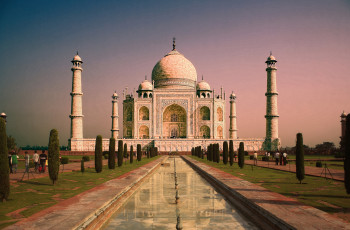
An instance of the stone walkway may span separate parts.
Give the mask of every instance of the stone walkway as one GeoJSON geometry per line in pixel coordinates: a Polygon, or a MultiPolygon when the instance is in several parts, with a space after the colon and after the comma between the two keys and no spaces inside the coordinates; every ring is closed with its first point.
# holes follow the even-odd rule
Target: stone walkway
{"type": "Polygon", "coordinates": [[[184,158],[195,165],[199,170],[201,174],[207,175],[219,185],[223,185],[227,191],[235,195],[234,200],[240,199],[244,201],[246,206],[252,207],[270,218],[277,220],[280,219],[280,223],[285,223],[296,229],[350,229],[350,224],[339,218],[337,218],[327,213],[315,208],[303,204],[291,198],[286,197],[280,194],[273,192],[262,187],[236,177],[230,174],[208,165],[197,161],[189,157],[185,156],[184,158]]]}
{"type": "MultiPolygon", "coordinates": [[[[124,203],[121,201],[127,199],[129,193],[137,188],[143,179],[157,168],[166,157],[164,156],[149,163],[129,172],[98,186],[73,197],[63,201],[53,206],[41,211],[4,229],[55,229],[59,230],[64,229],[82,229],[89,223],[99,222],[100,218],[99,214],[103,213],[112,212],[116,205],[124,203]]],[[[92,226],[91,229],[95,229],[92,226]]]]}
{"type": "MultiPolygon", "coordinates": [[[[332,179],[339,181],[344,181],[344,170],[334,169],[328,169],[309,166],[305,166],[305,175],[314,176],[320,177],[320,176],[332,179]],[[329,173],[330,171],[331,175],[329,173]]],[[[262,161],[258,161],[258,162],[257,166],[267,168],[284,171],[296,172],[296,165],[294,164],[280,165],[275,165],[275,162],[269,161],[271,162],[262,161]]],[[[245,164],[249,165],[253,165],[254,164],[253,160],[245,160],[245,164]]]]}

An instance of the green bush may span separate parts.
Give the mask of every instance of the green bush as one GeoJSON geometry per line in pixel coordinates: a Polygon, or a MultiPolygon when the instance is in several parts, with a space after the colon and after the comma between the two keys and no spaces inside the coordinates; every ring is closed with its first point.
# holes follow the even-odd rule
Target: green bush
{"type": "Polygon", "coordinates": [[[262,159],[262,161],[269,161],[269,157],[265,156],[263,156],[262,159]]]}
{"type": "Polygon", "coordinates": [[[103,157],[104,159],[108,159],[109,157],[109,152],[105,151],[103,151],[103,157]]]}
{"type": "Polygon", "coordinates": [[[316,167],[318,167],[322,168],[322,162],[321,161],[317,161],[316,163],[316,167]]]}
{"type": "Polygon", "coordinates": [[[118,142],[118,167],[121,167],[123,163],[123,142],[124,141],[120,140],[118,142]]]}
{"type": "Polygon", "coordinates": [[[108,168],[111,169],[115,169],[115,140],[112,136],[112,138],[110,138],[109,146],[108,161],[108,168]]]}
{"type": "Polygon", "coordinates": [[[99,135],[96,137],[95,152],[95,171],[98,173],[102,172],[102,137],[103,136],[99,135]]]}
{"type": "Polygon", "coordinates": [[[0,118],[0,200],[3,202],[7,200],[10,193],[10,182],[9,171],[8,154],[7,143],[6,124],[4,118],[0,118]]]}
{"type": "Polygon", "coordinates": [[[123,156],[124,158],[128,158],[127,145],[127,143],[124,143],[124,150],[123,148],[124,151],[123,156]]]}
{"type": "Polygon", "coordinates": [[[85,162],[82,158],[81,163],[81,172],[84,173],[85,169],[84,162],[85,162]]]}
{"type": "Polygon", "coordinates": [[[296,151],[296,176],[300,183],[300,185],[305,176],[304,161],[304,150],[303,141],[303,137],[301,133],[299,133],[297,134],[296,151]]]}
{"type": "Polygon", "coordinates": [[[247,156],[250,154],[246,151],[244,151],[244,155],[247,156]]]}
{"type": "Polygon", "coordinates": [[[55,128],[50,131],[50,135],[48,147],[48,169],[50,178],[53,184],[58,180],[59,164],[59,145],[58,132],[55,128]]]}
{"type": "Polygon", "coordinates": [[[83,156],[82,159],[85,163],[86,162],[90,161],[90,157],[88,156],[83,156]]]}
{"type": "Polygon", "coordinates": [[[253,157],[255,156],[251,155],[249,157],[250,160],[253,160],[255,158],[253,157]]]}
{"type": "Polygon", "coordinates": [[[60,162],[62,164],[68,164],[69,162],[69,158],[67,157],[61,157],[60,162]]]}

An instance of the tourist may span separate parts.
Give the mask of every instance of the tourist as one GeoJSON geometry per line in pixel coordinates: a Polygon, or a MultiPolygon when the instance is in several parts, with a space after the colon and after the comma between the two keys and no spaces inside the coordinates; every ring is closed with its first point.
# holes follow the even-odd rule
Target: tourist
{"type": "Polygon", "coordinates": [[[285,151],[283,154],[283,165],[286,165],[287,163],[287,154],[285,151]]]}
{"type": "Polygon", "coordinates": [[[38,171],[39,161],[39,156],[36,150],[35,151],[33,157],[34,164],[35,170],[36,173],[38,171]]]}
{"type": "Polygon", "coordinates": [[[280,154],[278,153],[280,152],[276,152],[275,155],[275,160],[277,166],[279,162],[279,160],[280,154]]]}
{"type": "Polygon", "coordinates": [[[25,158],[24,156],[25,162],[25,172],[28,173],[29,173],[29,167],[30,157],[27,151],[25,151],[25,158]]]}
{"type": "Polygon", "coordinates": [[[268,158],[267,158],[269,162],[270,156],[270,152],[268,152],[267,155],[268,158]]]}
{"type": "Polygon", "coordinates": [[[257,165],[258,157],[257,152],[254,152],[254,158],[253,156],[254,161],[254,165],[257,165]]]}
{"type": "Polygon", "coordinates": [[[281,152],[279,155],[279,161],[280,165],[283,165],[283,161],[282,163],[283,158],[283,154],[281,152]]]}
{"type": "Polygon", "coordinates": [[[13,173],[12,166],[12,156],[10,152],[8,155],[8,158],[10,171],[11,175],[13,173]]]}
{"type": "Polygon", "coordinates": [[[45,150],[42,150],[42,152],[39,157],[40,157],[40,167],[42,168],[39,168],[39,172],[45,172],[45,166],[47,158],[46,153],[45,155],[45,150]]]}
{"type": "Polygon", "coordinates": [[[12,154],[12,169],[14,174],[16,174],[17,169],[18,159],[19,158],[17,154],[15,154],[17,153],[13,151],[12,154]]]}
{"type": "Polygon", "coordinates": [[[234,162],[238,161],[237,160],[237,154],[238,153],[234,152],[234,162]]]}

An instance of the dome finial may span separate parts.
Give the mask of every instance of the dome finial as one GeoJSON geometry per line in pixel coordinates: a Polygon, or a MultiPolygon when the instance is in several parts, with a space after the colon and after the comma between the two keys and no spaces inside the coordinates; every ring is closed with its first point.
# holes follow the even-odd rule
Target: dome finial
{"type": "Polygon", "coordinates": [[[173,50],[176,50],[176,44],[175,43],[176,39],[177,38],[173,37],[173,50]]]}
{"type": "Polygon", "coordinates": [[[204,80],[204,77],[202,73],[202,80],[204,80]]]}
{"type": "Polygon", "coordinates": [[[270,51],[270,56],[272,56],[272,51],[270,51]]]}
{"type": "Polygon", "coordinates": [[[78,49],[77,51],[77,56],[78,54],[78,49]]]}
{"type": "Polygon", "coordinates": [[[145,80],[147,80],[147,75],[145,75],[145,80]]]}

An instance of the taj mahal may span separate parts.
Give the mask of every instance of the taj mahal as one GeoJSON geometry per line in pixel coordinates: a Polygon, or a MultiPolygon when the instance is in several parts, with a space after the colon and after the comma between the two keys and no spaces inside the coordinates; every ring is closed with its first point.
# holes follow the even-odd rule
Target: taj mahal
{"type": "MultiPolygon", "coordinates": [[[[213,91],[208,82],[198,79],[196,68],[188,59],[176,49],[175,39],[174,38],[172,50],[159,60],[153,68],[151,81],[144,79],[134,92],[123,91],[122,100],[123,106],[122,129],[119,129],[119,114],[118,109],[119,97],[116,91],[112,96],[111,125],[111,136],[117,140],[121,139],[130,146],[140,144],[145,149],[152,146],[157,147],[160,152],[167,152],[171,151],[186,152],[191,151],[191,147],[201,146],[205,149],[210,143],[219,143],[221,150],[224,141],[232,140],[236,151],[240,142],[244,142],[246,151],[256,151],[260,150],[273,151],[278,150],[280,146],[280,139],[278,135],[278,112],[277,108],[276,59],[271,53],[266,62],[267,66],[266,116],[266,136],[259,138],[237,138],[236,96],[233,92],[227,99],[222,89],[218,92],[213,91]],[[226,127],[225,106],[226,100],[229,100],[229,128],[226,127]]],[[[71,61],[73,65],[71,69],[73,73],[71,99],[71,123],[69,145],[69,149],[73,151],[94,151],[95,145],[95,138],[84,138],[83,134],[82,87],[82,58],[77,54],[71,61]]],[[[109,137],[103,140],[103,150],[109,150],[109,137]]]]}

